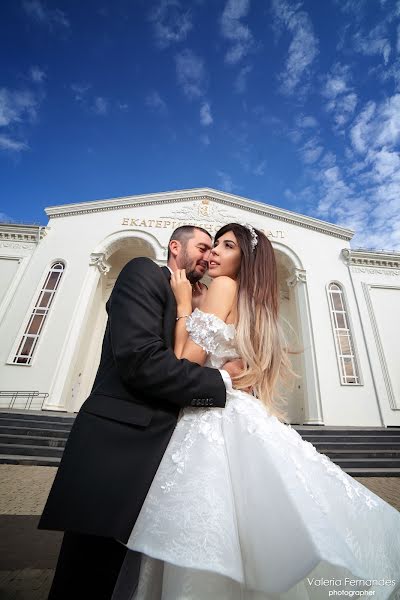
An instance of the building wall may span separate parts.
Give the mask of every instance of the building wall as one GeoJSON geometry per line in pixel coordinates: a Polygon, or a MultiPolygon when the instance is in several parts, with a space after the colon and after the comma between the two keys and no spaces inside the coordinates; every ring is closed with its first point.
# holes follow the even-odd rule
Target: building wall
{"type": "MultiPolygon", "coordinates": [[[[94,263],[97,256],[106,264],[116,252],[132,247],[132,255],[149,254],[160,264],[165,264],[167,244],[173,229],[181,224],[191,222],[207,227],[212,233],[227,222],[248,222],[266,232],[278,254],[284,256],[287,270],[299,279],[294,287],[290,287],[286,317],[294,321],[297,309],[297,318],[303,328],[309,319],[309,343],[306,347],[308,370],[314,361],[315,374],[298,382],[295,394],[313,397],[314,407],[302,409],[306,423],[308,410],[320,416],[314,421],[329,425],[363,425],[400,424],[400,414],[389,407],[387,393],[389,380],[393,394],[392,405],[399,404],[399,381],[396,377],[394,345],[390,317],[399,307],[399,276],[352,272],[343,257],[342,250],[351,248],[348,240],[301,225],[272,218],[240,206],[225,206],[214,200],[204,201],[191,198],[173,204],[151,203],[126,207],[118,205],[103,210],[50,218],[46,235],[31,254],[30,262],[0,323],[0,373],[1,389],[37,390],[52,393],[48,407],[78,410],[82,400],[79,362],[84,349],[90,348],[84,339],[90,332],[104,326],[104,315],[94,314],[93,307],[99,304],[99,281],[102,277],[94,263]],[[11,365],[12,352],[23,331],[38,290],[52,263],[62,259],[66,268],[44,329],[31,366],[11,365]],[[341,385],[339,374],[326,286],[332,281],[338,281],[344,288],[352,326],[362,385],[341,385]],[[386,359],[387,374],[385,375],[370,312],[362,285],[384,281],[393,285],[396,278],[397,289],[372,288],[371,301],[386,359]]],[[[9,279],[17,275],[4,268],[9,279]]],[[[304,360],[304,356],[298,359],[298,367],[304,360]]]]}

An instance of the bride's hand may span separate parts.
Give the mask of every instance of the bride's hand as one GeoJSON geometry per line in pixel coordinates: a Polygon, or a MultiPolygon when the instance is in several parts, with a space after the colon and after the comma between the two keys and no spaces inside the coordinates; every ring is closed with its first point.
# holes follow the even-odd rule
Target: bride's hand
{"type": "Polygon", "coordinates": [[[175,296],[177,305],[178,311],[184,311],[186,315],[192,313],[192,286],[187,278],[186,273],[184,269],[179,269],[171,274],[171,287],[175,296]]]}

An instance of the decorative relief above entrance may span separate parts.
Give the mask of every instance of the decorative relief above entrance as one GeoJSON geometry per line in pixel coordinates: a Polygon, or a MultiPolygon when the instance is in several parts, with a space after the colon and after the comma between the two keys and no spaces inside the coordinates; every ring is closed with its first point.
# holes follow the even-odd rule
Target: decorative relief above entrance
{"type": "Polygon", "coordinates": [[[130,227],[138,227],[173,230],[182,225],[195,225],[203,228],[207,230],[211,233],[215,233],[224,225],[232,222],[247,223],[263,231],[268,238],[277,239],[284,239],[286,236],[286,232],[282,230],[268,230],[261,228],[259,224],[246,218],[245,220],[237,218],[238,216],[223,209],[222,207],[206,198],[204,198],[193,202],[189,205],[184,205],[170,210],[168,215],[160,216],[153,218],[131,217],[123,217],[120,225],[130,227]]]}

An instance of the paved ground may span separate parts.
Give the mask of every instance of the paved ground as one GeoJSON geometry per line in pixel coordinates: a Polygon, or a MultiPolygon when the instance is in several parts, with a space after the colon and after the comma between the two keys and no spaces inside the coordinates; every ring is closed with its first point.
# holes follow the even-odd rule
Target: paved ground
{"type": "MultiPolygon", "coordinates": [[[[62,534],[56,532],[38,531],[36,527],[56,471],[55,467],[45,467],[6,465],[0,465],[0,600],[45,600],[51,583],[61,541],[62,534]]],[[[400,478],[373,477],[369,478],[360,477],[356,479],[400,511],[400,478]]]]}

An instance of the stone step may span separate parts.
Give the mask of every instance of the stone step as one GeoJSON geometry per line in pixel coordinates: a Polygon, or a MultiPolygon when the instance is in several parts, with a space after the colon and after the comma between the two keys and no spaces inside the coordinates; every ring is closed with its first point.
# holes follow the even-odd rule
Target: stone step
{"type": "Polygon", "coordinates": [[[3,419],[12,418],[22,420],[29,420],[36,419],[45,420],[53,422],[67,422],[72,424],[75,419],[76,414],[72,413],[63,413],[51,411],[17,410],[9,410],[0,409],[0,425],[2,420],[3,419]]]}
{"type": "Polygon", "coordinates": [[[15,464],[24,465],[41,466],[45,466],[58,467],[60,462],[60,457],[45,457],[41,456],[33,457],[29,457],[25,455],[14,455],[0,454],[0,464],[15,464]]]}
{"type": "Polygon", "coordinates": [[[9,427],[13,426],[18,427],[25,427],[31,429],[40,429],[44,428],[57,430],[60,429],[71,429],[73,422],[63,421],[53,421],[45,419],[23,419],[13,418],[7,417],[9,418],[3,418],[0,423],[0,428],[5,427],[9,427]]]}
{"type": "Polygon", "coordinates": [[[24,456],[29,456],[33,457],[38,456],[46,457],[50,456],[62,458],[61,457],[64,451],[64,447],[57,447],[28,445],[6,444],[0,444],[0,455],[12,455],[14,454],[24,456]]]}
{"type": "Polygon", "coordinates": [[[387,469],[390,468],[400,468],[400,458],[379,458],[376,457],[372,458],[337,458],[332,462],[334,462],[343,469],[360,467],[377,468],[387,469]]]}
{"type": "Polygon", "coordinates": [[[356,449],[365,450],[376,450],[382,449],[395,450],[400,449],[400,441],[390,442],[383,441],[381,442],[376,442],[373,444],[362,442],[355,442],[351,441],[345,442],[333,442],[322,440],[323,441],[313,442],[312,443],[317,450],[325,453],[325,451],[335,451],[339,449],[348,450],[356,449]]]}
{"type": "Polygon", "coordinates": [[[340,435],[346,436],[347,435],[365,435],[384,436],[388,435],[397,437],[400,436],[400,427],[344,427],[341,429],[333,427],[309,428],[306,429],[302,427],[291,427],[294,429],[301,435],[315,435],[319,436],[340,435]]]}
{"type": "Polygon", "coordinates": [[[5,435],[12,435],[35,436],[46,437],[63,438],[67,438],[70,432],[70,429],[46,429],[30,428],[11,426],[1,427],[0,428],[1,433],[5,435]]]}
{"type": "Polygon", "coordinates": [[[347,468],[343,469],[346,473],[354,477],[400,477],[400,468],[388,468],[384,469],[378,468],[372,468],[356,467],[354,468],[347,468]]]}
{"type": "Polygon", "coordinates": [[[384,449],[374,449],[360,450],[354,449],[341,449],[325,451],[321,449],[318,449],[318,452],[326,455],[333,460],[337,458],[341,459],[344,458],[396,458],[400,459],[400,449],[396,450],[384,449]]]}
{"type": "Polygon", "coordinates": [[[53,447],[64,447],[68,437],[44,437],[40,436],[18,435],[12,435],[4,434],[0,433],[0,445],[4,444],[17,445],[39,445],[53,447]]]}
{"type": "Polygon", "coordinates": [[[371,445],[381,442],[391,443],[395,443],[400,441],[400,437],[388,436],[360,436],[356,435],[348,436],[318,436],[300,435],[303,439],[310,442],[314,444],[316,442],[322,443],[329,442],[335,442],[340,443],[343,447],[347,443],[360,442],[367,443],[371,445]]]}

